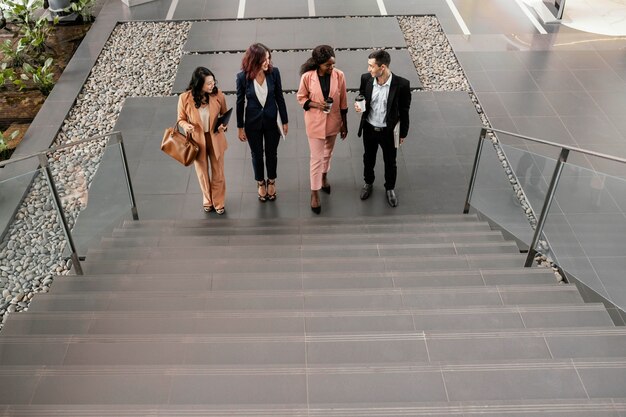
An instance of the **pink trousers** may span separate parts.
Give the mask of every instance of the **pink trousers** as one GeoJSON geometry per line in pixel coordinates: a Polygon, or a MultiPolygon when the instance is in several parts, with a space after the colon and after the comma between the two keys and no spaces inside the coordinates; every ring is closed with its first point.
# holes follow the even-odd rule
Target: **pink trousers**
{"type": "Polygon", "coordinates": [[[322,139],[312,138],[308,138],[310,150],[310,174],[311,190],[318,190],[322,188],[322,175],[330,170],[330,163],[336,139],[336,134],[322,139]]]}

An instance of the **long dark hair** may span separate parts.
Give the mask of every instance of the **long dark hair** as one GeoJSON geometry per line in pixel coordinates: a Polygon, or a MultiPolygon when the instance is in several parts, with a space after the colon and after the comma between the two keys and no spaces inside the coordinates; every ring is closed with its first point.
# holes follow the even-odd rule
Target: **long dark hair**
{"type": "Polygon", "coordinates": [[[301,66],[300,71],[300,75],[312,70],[316,70],[323,64],[328,61],[331,57],[335,57],[335,53],[332,47],[328,45],[319,45],[313,49],[311,57],[301,66]]]}
{"type": "Polygon", "coordinates": [[[204,85],[207,76],[211,76],[215,79],[215,84],[213,89],[210,94],[216,94],[218,90],[217,87],[217,80],[212,72],[208,69],[204,67],[197,67],[194,71],[192,75],[191,80],[187,88],[187,91],[191,91],[194,101],[196,108],[199,108],[203,102],[207,103],[209,99],[209,94],[203,92],[202,89],[204,85]]]}
{"type": "Polygon", "coordinates": [[[271,52],[268,47],[261,43],[257,43],[250,45],[246,51],[242,60],[242,70],[245,72],[247,79],[251,80],[255,78],[257,74],[261,71],[262,64],[264,63],[266,53],[269,53],[270,62],[268,70],[268,73],[272,71],[271,52]]]}

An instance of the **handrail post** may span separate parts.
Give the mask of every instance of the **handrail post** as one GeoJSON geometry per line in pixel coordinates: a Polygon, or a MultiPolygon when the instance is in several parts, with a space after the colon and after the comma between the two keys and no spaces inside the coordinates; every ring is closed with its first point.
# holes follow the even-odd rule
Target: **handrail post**
{"type": "Polygon", "coordinates": [[[570,151],[566,148],[562,148],[554,170],[553,174],[544,202],[541,213],[536,226],[534,234],[525,263],[525,267],[531,267],[537,253],[536,248],[543,230],[559,181],[570,151]]]}
{"type": "Polygon", "coordinates": [[[116,132],[115,137],[119,145],[120,152],[126,181],[127,188],[129,195],[133,220],[139,220],[137,207],[131,180],[130,177],[123,139],[121,132],[116,132]]]}
{"type": "Polygon", "coordinates": [[[482,152],[483,143],[487,133],[487,128],[482,128],[478,143],[475,157],[471,175],[470,181],[464,207],[463,213],[465,214],[469,213],[470,206],[470,202],[473,191],[475,184],[478,166],[480,161],[480,156],[482,152]]]}
{"type": "Polygon", "coordinates": [[[72,263],[77,275],[83,275],[83,271],[69,225],[62,209],[62,203],[55,185],[47,156],[45,152],[38,154],[39,161],[44,173],[47,182],[52,194],[55,208],[60,219],[63,230],[71,252],[72,263]]]}

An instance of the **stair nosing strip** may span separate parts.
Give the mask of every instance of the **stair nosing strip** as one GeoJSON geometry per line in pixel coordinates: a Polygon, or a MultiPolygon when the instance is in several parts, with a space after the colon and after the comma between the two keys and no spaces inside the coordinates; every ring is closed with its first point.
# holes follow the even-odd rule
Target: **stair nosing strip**
{"type": "Polygon", "coordinates": [[[415,315],[472,314],[493,313],[491,314],[526,312],[568,312],[577,311],[606,312],[605,306],[599,304],[546,305],[529,305],[471,306],[460,308],[433,308],[429,309],[407,308],[392,310],[338,310],[316,311],[285,311],[263,312],[257,311],[251,312],[244,310],[237,311],[229,310],[193,311],[80,311],[73,312],[63,311],[58,312],[44,311],[27,311],[13,316],[11,320],[30,320],[39,316],[43,319],[94,319],[127,317],[131,314],[133,318],[169,318],[173,317],[190,318],[218,318],[229,317],[252,318],[292,317],[297,318],[334,317],[338,316],[345,317],[399,316],[415,315]]]}
{"type": "Polygon", "coordinates": [[[65,336],[29,335],[20,336],[16,335],[10,335],[0,341],[0,346],[5,344],[66,343],[74,344],[91,343],[111,343],[115,342],[124,343],[197,343],[212,344],[235,343],[323,343],[349,342],[362,341],[418,341],[441,340],[498,339],[564,337],[626,336],[626,329],[609,328],[601,329],[594,328],[578,329],[496,329],[490,332],[479,330],[475,332],[466,332],[429,331],[382,333],[327,334],[254,336],[236,335],[161,334],[130,335],[126,334],[74,334],[65,336]]]}
{"type": "Polygon", "coordinates": [[[178,376],[201,375],[282,375],[345,374],[400,373],[494,372],[509,371],[533,371],[617,368],[621,369],[626,368],[626,358],[613,360],[605,360],[597,362],[571,359],[533,360],[515,362],[503,361],[478,362],[472,363],[415,363],[395,365],[371,364],[371,365],[303,367],[299,366],[289,367],[282,366],[262,367],[257,366],[241,367],[191,365],[79,365],[58,365],[8,366],[0,369],[0,376],[17,376],[26,375],[45,376],[64,375],[68,376],[83,375],[157,375],[178,376]]]}

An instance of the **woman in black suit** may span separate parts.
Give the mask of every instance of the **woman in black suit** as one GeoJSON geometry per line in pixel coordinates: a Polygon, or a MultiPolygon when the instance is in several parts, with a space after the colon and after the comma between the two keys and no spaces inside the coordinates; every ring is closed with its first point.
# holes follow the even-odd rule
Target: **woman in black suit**
{"type": "Polygon", "coordinates": [[[282,88],[280,73],[278,68],[272,66],[270,50],[264,44],[256,43],[248,48],[242,60],[242,71],[236,76],[237,100],[237,117],[238,137],[243,142],[247,141],[250,147],[254,173],[258,186],[258,197],[260,201],[275,200],[277,196],[275,182],[277,175],[277,149],[281,134],[278,123],[282,125],[283,132],[286,136],[288,129],[288,118],[282,88]],[[265,181],[265,167],[267,171],[267,181],[265,181]],[[265,165],[263,158],[265,152],[265,165]],[[276,121],[279,114],[280,119],[276,121]]]}

